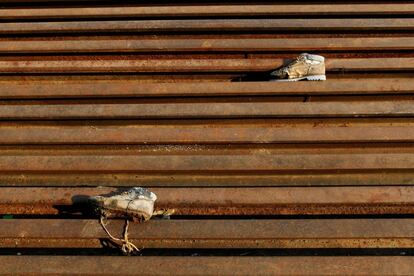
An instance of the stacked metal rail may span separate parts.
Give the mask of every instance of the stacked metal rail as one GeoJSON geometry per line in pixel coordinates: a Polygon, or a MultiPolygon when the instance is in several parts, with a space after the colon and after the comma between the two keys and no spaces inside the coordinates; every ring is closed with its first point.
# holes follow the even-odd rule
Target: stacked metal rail
{"type": "MultiPolygon", "coordinates": [[[[151,4],[103,1],[0,1],[0,213],[5,216],[0,221],[1,273],[40,274],[130,274],[145,272],[149,274],[338,274],[413,274],[414,262],[410,255],[414,246],[414,80],[414,2],[375,1],[356,3],[285,3],[279,2],[246,3],[226,1],[221,3],[162,1],[151,4]],[[142,250],[143,257],[123,258],[104,247],[107,237],[95,219],[88,212],[87,197],[132,186],[147,186],[158,195],[157,209],[170,208],[177,210],[170,220],[156,220],[131,227],[130,237],[142,250]],[[328,80],[324,82],[269,83],[267,73],[307,50],[327,57],[328,80]]],[[[108,228],[121,232],[121,222],[111,221],[108,228]]]]}

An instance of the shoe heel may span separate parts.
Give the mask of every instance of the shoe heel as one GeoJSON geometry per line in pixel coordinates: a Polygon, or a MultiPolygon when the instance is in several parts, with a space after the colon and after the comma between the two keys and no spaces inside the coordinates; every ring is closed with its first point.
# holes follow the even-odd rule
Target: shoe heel
{"type": "Polygon", "coordinates": [[[314,76],[310,76],[306,77],[307,80],[312,81],[324,81],[326,80],[326,76],[324,75],[316,75],[314,76]]]}

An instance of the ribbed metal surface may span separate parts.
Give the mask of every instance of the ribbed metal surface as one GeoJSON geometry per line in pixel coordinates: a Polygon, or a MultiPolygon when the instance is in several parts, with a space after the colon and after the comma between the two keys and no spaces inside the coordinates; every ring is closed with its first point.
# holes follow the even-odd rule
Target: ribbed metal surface
{"type": "MultiPolygon", "coordinates": [[[[140,246],[156,251],[155,257],[134,258],[134,267],[145,268],[154,276],[174,272],[181,274],[278,274],[385,275],[414,274],[411,257],[396,256],[413,247],[414,183],[414,31],[414,3],[386,1],[342,2],[314,1],[289,3],[264,1],[260,2],[157,1],[145,4],[129,1],[0,1],[0,214],[7,215],[0,222],[0,246],[4,255],[19,253],[28,254],[79,255],[103,247],[106,237],[87,204],[88,196],[106,194],[132,186],[147,186],[158,195],[156,209],[175,209],[171,220],[157,220],[131,226],[131,238],[140,246]],[[304,51],[326,56],[327,82],[269,83],[268,72],[289,62],[304,51]],[[346,254],[382,255],[381,251],[358,251],[354,250],[393,249],[389,256],[342,256],[242,257],[230,250],[314,250],[315,255],[330,249],[328,255],[338,255],[338,248],[347,249],[346,254]],[[212,257],[159,256],[167,254],[180,255],[177,250],[215,250],[212,257]]],[[[0,260],[0,274],[137,274],[123,258],[103,256],[3,256],[0,260]]],[[[110,221],[109,228],[120,233],[120,221],[110,221]]]]}

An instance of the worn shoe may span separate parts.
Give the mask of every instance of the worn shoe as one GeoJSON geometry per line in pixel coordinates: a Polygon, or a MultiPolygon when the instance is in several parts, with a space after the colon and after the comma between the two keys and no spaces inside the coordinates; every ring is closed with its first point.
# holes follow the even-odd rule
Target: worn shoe
{"type": "Polygon", "coordinates": [[[325,70],[325,66],[324,57],[322,56],[303,53],[297,59],[286,66],[277,70],[276,70],[269,74],[274,78],[269,81],[294,81],[305,80],[315,81],[326,80],[325,70]]]}
{"type": "Polygon", "coordinates": [[[89,199],[92,205],[102,214],[106,216],[116,215],[120,215],[126,217],[139,218],[145,220],[149,220],[153,214],[154,210],[154,204],[157,198],[155,194],[144,188],[138,187],[134,187],[134,188],[116,195],[110,196],[109,197],[99,196],[90,197],[89,199]]]}

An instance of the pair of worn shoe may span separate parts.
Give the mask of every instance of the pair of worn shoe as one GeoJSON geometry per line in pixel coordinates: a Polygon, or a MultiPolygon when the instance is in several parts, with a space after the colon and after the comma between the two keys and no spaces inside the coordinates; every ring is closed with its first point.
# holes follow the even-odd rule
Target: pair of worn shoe
{"type": "Polygon", "coordinates": [[[272,77],[271,81],[297,81],[301,80],[320,81],[326,80],[325,69],[325,60],[322,56],[303,53],[292,62],[286,66],[274,71],[270,73],[271,78],[272,77]]]}
{"type": "MultiPolygon", "coordinates": [[[[100,215],[100,222],[103,228],[112,240],[118,244],[124,254],[130,254],[139,250],[133,243],[128,240],[128,227],[130,219],[134,220],[145,221],[150,219],[154,215],[154,204],[157,198],[155,194],[144,188],[136,187],[127,191],[107,197],[101,196],[95,196],[90,198],[91,203],[100,215]],[[125,217],[124,233],[122,238],[117,238],[111,235],[105,225],[104,219],[113,216],[125,217]]],[[[326,80],[324,57],[305,53],[300,55],[298,58],[286,66],[271,73],[272,81],[288,81],[311,80],[326,80]]]]}
{"type": "MultiPolygon", "coordinates": [[[[139,217],[145,220],[151,219],[154,209],[154,203],[157,198],[155,194],[144,188],[136,187],[120,194],[107,197],[99,196],[93,197],[90,199],[92,203],[104,213],[120,213],[127,216],[134,217],[139,217]]],[[[322,56],[303,53],[292,62],[286,66],[272,72],[270,74],[272,78],[271,81],[288,81],[311,80],[326,80],[325,71],[325,60],[322,56]]]]}

